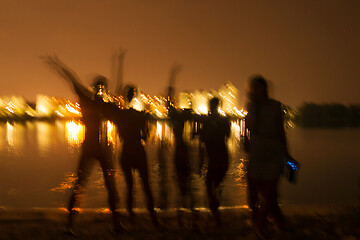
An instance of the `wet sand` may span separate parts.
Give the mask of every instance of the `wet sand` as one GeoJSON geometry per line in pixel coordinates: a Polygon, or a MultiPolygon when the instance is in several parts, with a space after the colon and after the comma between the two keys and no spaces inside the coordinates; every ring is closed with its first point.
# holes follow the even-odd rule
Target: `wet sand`
{"type": "MultiPolygon", "coordinates": [[[[69,236],[64,232],[66,220],[66,212],[61,209],[0,209],[0,239],[258,239],[252,228],[249,218],[249,211],[245,208],[238,209],[225,209],[221,210],[223,224],[218,228],[208,211],[200,211],[197,221],[199,228],[194,230],[191,223],[191,213],[187,212],[184,215],[184,227],[179,227],[175,211],[159,211],[158,215],[162,225],[162,229],[158,230],[153,227],[148,215],[144,210],[136,213],[136,227],[130,227],[126,213],[122,214],[122,221],[128,229],[124,234],[116,234],[112,232],[111,215],[107,210],[83,210],[76,219],[76,225],[74,229],[76,236],[69,236]]],[[[352,206],[283,206],[282,208],[287,220],[287,225],[285,231],[279,233],[270,228],[270,239],[342,239],[351,240],[360,239],[360,208],[352,206]]]]}

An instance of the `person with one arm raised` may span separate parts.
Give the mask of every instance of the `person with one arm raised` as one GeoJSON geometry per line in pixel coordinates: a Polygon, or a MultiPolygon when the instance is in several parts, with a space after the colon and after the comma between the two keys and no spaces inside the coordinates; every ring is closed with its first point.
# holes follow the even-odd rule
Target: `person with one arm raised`
{"type": "Polygon", "coordinates": [[[106,134],[101,134],[106,132],[104,121],[108,120],[103,115],[99,113],[96,106],[98,102],[103,102],[102,98],[106,93],[107,79],[102,76],[98,76],[94,79],[93,90],[89,89],[82,84],[76,74],[73,72],[62,62],[55,56],[45,56],[43,59],[46,64],[56,72],[72,86],[78,96],[82,114],[82,121],[85,126],[85,138],[83,143],[77,170],[77,177],[68,205],[68,222],[67,229],[70,234],[73,234],[73,230],[74,216],[79,212],[75,209],[79,207],[80,195],[84,190],[92,169],[96,159],[100,164],[102,169],[106,187],[108,192],[108,201],[113,218],[113,223],[114,231],[122,233],[124,229],[119,220],[119,214],[117,211],[119,200],[117,189],[115,183],[115,166],[112,155],[113,149],[107,144],[106,134]]]}
{"type": "Polygon", "coordinates": [[[170,71],[167,106],[168,110],[168,115],[173,132],[175,141],[174,162],[177,179],[178,187],[180,195],[179,204],[180,209],[178,209],[178,222],[179,226],[183,226],[182,213],[181,208],[185,208],[187,204],[188,200],[190,200],[190,207],[193,215],[194,223],[195,228],[196,222],[195,223],[196,216],[194,208],[194,201],[193,196],[191,190],[191,174],[190,163],[189,148],[183,137],[185,122],[192,120],[192,115],[190,111],[186,110],[176,109],[174,105],[174,100],[175,82],[177,74],[181,71],[181,66],[175,64],[170,71]]]}

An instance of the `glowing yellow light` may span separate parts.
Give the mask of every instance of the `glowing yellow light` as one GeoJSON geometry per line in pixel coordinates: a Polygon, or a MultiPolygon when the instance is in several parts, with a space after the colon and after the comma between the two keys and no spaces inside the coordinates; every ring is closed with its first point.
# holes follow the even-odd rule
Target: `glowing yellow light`
{"type": "Polygon", "coordinates": [[[162,124],[158,121],[157,120],[156,134],[157,138],[159,138],[161,141],[162,137],[162,124]]]}
{"type": "Polygon", "coordinates": [[[69,104],[66,104],[65,106],[68,112],[69,111],[71,113],[81,116],[81,111],[78,110],[73,107],[69,104]]]}
{"type": "Polygon", "coordinates": [[[63,115],[59,110],[55,110],[56,115],[58,115],[60,117],[64,117],[64,113],[63,115]]]}
{"type": "Polygon", "coordinates": [[[240,140],[241,133],[241,129],[240,125],[236,122],[231,122],[231,131],[234,135],[236,139],[240,140]]]}
{"type": "Polygon", "coordinates": [[[157,109],[153,110],[155,111],[157,116],[161,117],[164,115],[157,109]]]}
{"type": "Polygon", "coordinates": [[[243,159],[241,159],[241,161],[237,167],[236,167],[234,171],[235,177],[235,183],[239,186],[245,187],[246,185],[246,167],[244,163],[245,160],[243,159]]]}
{"type": "Polygon", "coordinates": [[[7,140],[8,144],[10,147],[14,147],[15,138],[14,135],[15,134],[14,131],[14,126],[8,122],[6,123],[7,131],[7,140]]]}
{"type": "Polygon", "coordinates": [[[85,127],[81,122],[69,121],[65,123],[65,133],[67,141],[69,145],[74,146],[81,144],[84,140],[85,136],[85,127]]]}
{"type": "Polygon", "coordinates": [[[34,111],[35,110],[30,109],[28,110],[26,110],[25,113],[29,116],[34,117],[35,116],[34,111]]]}
{"type": "Polygon", "coordinates": [[[226,114],[219,106],[218,109],[219,114],[224,115],[222,116],[226,116],[226,114]]]}
{"type": "Polygon", "coordinates": [[[60,184],[60,185],[56,187],[51,189],[51,191],[58,192],[64,192],[69,189],[73,188],[74,185],[77,179],[77,177],[75,173],[69,172],[71,173],[67,173],[66,177],[65,175],[65,180],[61,183],[60,184]]]}
{"type": "Polygon", "coordinates": [[[235,107],[232,109],[234,110],[236,115],[241,117],[245,117],[247,114],[247,112],[242,109],[240,110],[235,107]]]}
{"type": "Polygon", "coordinates": [[[116,130],[115,126],[111,121],[107,121],[107,141],[109,145],[111,144],[115,145],[116,141],[116,130]]]}
{"type": "Polygon", "coordinates": [[[111,213],[111,210],[108,208],[101,208],[97,211],[101,213],[107,214],[111,213]]]}
{"type": "Polygon", "coordinates": [[[69,212],[67,211],[69,210],[64,207],[61,207],[57,208],[57,209],[63,212],[69,212]]]}
{"type": "Polygon", "coordinates": [[[197,108],[197,111],[202,114],[207,114],[208,113],[208,109],[207,105],[203,104],[201,105],[197,108]]]}
{"type": "Polygon", "coordinates": [[[39,116],[50,116],[54,109],[54,104],[52,100],[48,97],[44,95],[39,95],[37,96],[36,105],[36,110],[39,116]]]}
{"type": "Polygon", "coordinates": [[[15,113],[14,108],[15,110],[15,107],[11,102],[7,104],[9,105],[5,107],[5,109],[12,113],[15,113]]]}
{"type": "Polygon", "coordinates": [[[51,151],[51,146],[54,140],[54,136],[55,126],[52,124],[48,122],[44,122],[42,121],[36,123],[37,134],[37,138],[39,150],[40,154],[43,155],[49,154],[51,151]]]}
{"type": "Polygon", "coordinates": [[[140,111],[144,110],[144,105],[142,101],[140,101],[136,98],[135,98],[131,101],[130,106],[136,110],[140,111]]]}

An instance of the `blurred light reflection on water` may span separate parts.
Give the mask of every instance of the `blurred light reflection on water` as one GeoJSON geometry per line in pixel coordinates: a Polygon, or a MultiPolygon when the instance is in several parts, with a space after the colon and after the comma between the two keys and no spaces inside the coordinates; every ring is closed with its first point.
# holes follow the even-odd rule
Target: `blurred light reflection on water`
{"type": "MultiPolygon", "coordinates": [[[[84,139],[85,127],[78,121],[62,121],[48,122],[35,121],[23,123],[0,123],[0,206],[20,208],[29,207],[65,207],[75,176],[81,144],[84,139]]],[[[298,185],[291,185],[283,181],[281,189],[281,202],[299,204],[348,203],[354,201],[360,192],[357,185],[357,178],[360,174],[359,151],[356,145],[360,139],[360,130],[330,130],[326,131],[293,129],[289,131],[289,143],[291,151],[296,159],[301,163],[301,173],[298,185]],[[339,135],[343,136],[341,141],[333,141],[332,137],[339,139],[339,135]],[[326,176],[336,176],[336,179],[327,179],[326,176]]],[[[161,204],[161,200],[167,199],[168,207],[172,208],[177,206],[177,190],[172,159],[173,151],[173,139],[170,127],[165,121],[159,121],[151,126],[150,130],[151,136],[146,146],[149,164],[152,187],[157,208],[161,204]],[[162,155],[165,161],[164,163],[159,162],[159,147],[162,143],[162,155]],[[163,196],[163,192],[167,192],[167,197],[163,196]]],[[[242,123],[232,123],[232,134],[228,145],[231,158],[229,170],[223,185],[222,198],[222,207],[229,207],[242,206],[246,203],[245,154],[241,151],[239,138],[243,127],[242,123]]],[[[192,185],[197,207],[207,207],[203,175],[199,176],[198,151],[198,140],[191,140],[190,124],[186,124],[185,129],[185,139],[189,140],[192,163],[192,185]]],[[[98,208],[107,207],[106,191],[103,185],[102,173],[98,164],[93,171],[82,201],[82,206],[86,208],[98,208]]],[[[144,198],[140,180],[136,173],[135,186],[135,207],[144,208],[144,198]]],[[[117,184],[121,199],[121,206],[125,207],[125,190],[124,178],[121,170],[116,170],[117,184]]],[[[121,149],[121,143],[116,137],[116,131],[111,123],[107,121],[108,140],[121,149]]]]}

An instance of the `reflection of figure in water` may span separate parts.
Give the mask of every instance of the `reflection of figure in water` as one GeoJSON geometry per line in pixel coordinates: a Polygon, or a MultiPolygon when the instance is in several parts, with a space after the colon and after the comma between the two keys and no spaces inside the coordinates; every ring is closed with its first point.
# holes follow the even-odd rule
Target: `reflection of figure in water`
{"type": "Polygon", "coordinates": [[[112,150],[107,143],[106,134],[100,134],[106,129],[102,129],[105,119],[101,116],[96,109],[96,102],[102,102],[102,94],[106,92],[106,80],[103,76],[96,77],[93,85],[94,91],[92,92],[81,84],[76,75],[69,70],[58,58],[49,56],[45,58],[45,62],[73,86],[74,89],[79,98],[79,101],[82,113],[82,121],[85,126],[85,139],[83,143],[77,173],[77,179],[68,206],[69,215],[68,222],[68,229],[70,233],[72,232],[73,220],[77,212],[75,209],[78,207],[80,195],[85,188],[87,182],[96,159],[98,160],[102,168],[106,187],[108,192],[108,202],[113,215],[113,224],[115,232],[124,230],[119,221],[117,210],[119,200],[117,190],[115,184],[115,177],[114,172],[115,168],[113,159],[111,154],[112,150]]]}
{"type": "MultiPolygon", "coordinates": [[[[127,209],[129,213],[132,224],[134,219],[133,206],[133,177],[132,170],[138,170],[147,200],[147,209],[149,210],[153,224],[157,227],[160,227],[154,210],[154,204],[149,182],[148,166],[146,154],[143,143],[148,137],[147,119],[145,113],[136,110],[130,107],[129,109],[120,109],[112,103],[100,103],[99,111],[100,111],[114,121],[118,128],[119,135],[123,141],[123,146],[120,159],[120,165],[124,173],[127,186],[127,209]]],[[[128,104],[132,101],[136,94],[136,88],[130,85],[127,90],[126,100],[128,104]]]]}
{"type": "Polygon", "coordinates": [[[255,229],[260,237],[265,238],[267,219],[271,218],[277,228],[281,228],[283,221],[283,216],[277,203],[278,180],[282,170],[283,164],[282,165],[284,155],[291,158],[288,152],[282,116],[281,103],[268,97],[267,84],[265,79],[261,76],[254,76],[250,80],[247,109],[248,113],[245,120],[245,126],[246,130],[245,135],[245,149],[249,154],[248,177],[248,194],[249,206],[252,211],[252,218],[255,229]]]}
{"type": "MultiPolygon", "coordinates": [[[[180,207],[185,208],[189,199],[190,201],[190,206],[195,222],[196,216],[194,209],[194,200],[191,191],[191,178],[189,154],[189,150],[187,145],[184,140],[183,135],[184,129],[184,125],[186,121],[191,119],[191,112],[186,110],[177,110],[174,106],[172,101],[174,92],[174,88],[173,87],[176,75],[180,69],[177,65],[172,70],[170,76],[170,82],[168,92],[168,107],[170,122],[173,131],[175,142],[174,160],[179,189],[180,193],[180,207]]],[[[180,226],[184,225],[183,224],[182,219],[182,212],[179,208],[178,213],[178,221],[180,226]]]]}
{"type": "Polygon", "coordinates": [[[209,201],[210,209],[214,216],[218,225],[221,225],[220,217],[218,209],[220,204],[219,196],[220,194],[220,190],[219,186],[223,180],[228,169],[229,161],[228,150],[226,145],[226,141],[230,134],[230,124],[228,120],[220,115],[218,111],[219,99],[213,97],[210,101],[210,111],[208,117],[205,118],[202,123],[202,127],[200,130],[200,140],[204,142],[206,151],[208,158],[208,165],[206,179],[206,183],[207,193],[209,201]]]}
{"type": "Polygon", "coordinates": [[[165,155],[167,155],[165,153],[167,149],[167,143],[165,139],[160,139],[158,143],[157,156],[158,156],[159,168],[159,176],[160,180],[159,184],[160,190],[160,198],[159,205],[160,209],[164,210],[168,208],[168,189],[167,168],[167,160],[165,155]]]}

